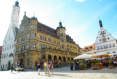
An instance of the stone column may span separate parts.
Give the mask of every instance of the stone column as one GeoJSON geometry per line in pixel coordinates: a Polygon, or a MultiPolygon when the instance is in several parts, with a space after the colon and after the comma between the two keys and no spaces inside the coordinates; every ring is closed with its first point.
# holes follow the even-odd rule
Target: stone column
{"type": "Polygon", "coordinates": [[[59,56],[57,54],[56,58],[57,56],[57,62],[59,62],[59,56]]]}
{"type": "Polygon", "coordinates": [[[49,62],[48,59],[48,54],[46,54],[45,57],[46,61],[49,62]]]}
{"type": "Polygon", "coordinates": [[[54,59],[54,55],[51,54],[51,60],[53,63],[54,59]]]}

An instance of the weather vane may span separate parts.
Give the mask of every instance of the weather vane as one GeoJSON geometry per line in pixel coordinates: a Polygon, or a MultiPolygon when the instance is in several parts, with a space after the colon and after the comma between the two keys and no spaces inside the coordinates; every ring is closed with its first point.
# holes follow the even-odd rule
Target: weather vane
{"type": "Polygon", "coordinates": [[[35,12],[34,11],[33,16],[35,16],[35,12]]]}

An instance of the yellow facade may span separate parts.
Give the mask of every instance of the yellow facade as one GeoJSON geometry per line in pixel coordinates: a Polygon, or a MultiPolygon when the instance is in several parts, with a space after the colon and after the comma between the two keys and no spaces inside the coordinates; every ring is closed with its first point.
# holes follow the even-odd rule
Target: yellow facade
{"type": "Polygon", "coordinates": [[[16,41],[16,46],[15,61],[19,61],[20,63],[18,64],[23,64],[24,68],[32,68],[33,65],[35,68],[38,63],[46,61],[59,62],[63,63],[64,62],[72,61],[74,57],[78,55],[79,53],[79,46],[72,41],[73,40],[68,37],[70,36],[66,36],[66,32],[65,34],[66,29],[61,26],[55,30],[39,22],[38,22],[36,17],[28,18],[25,14],[24,17],[20,26],[20,28],[17,34],[16,41]],[[68,42],[70,39],[71,41],[72,42],[68,42]],[[54,33],[49,33],[52,32],[54,33]],[[67,39],[69,38],[69,40],[67,39]]]}

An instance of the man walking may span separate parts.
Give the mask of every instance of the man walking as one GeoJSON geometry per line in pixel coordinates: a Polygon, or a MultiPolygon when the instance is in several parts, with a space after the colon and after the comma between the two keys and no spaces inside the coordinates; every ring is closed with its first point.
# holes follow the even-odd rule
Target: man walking
{"type": "Polygon", "coordinates": [[[13,71],[13,65],[12,63],[11,70],[11,74],[13,71]]]}
{"type": "Polygon", "coordinates": [[[40,71],[41,67],[39,63],[37,67],[38,71],[38,75],[40,75],[40,71]]]}

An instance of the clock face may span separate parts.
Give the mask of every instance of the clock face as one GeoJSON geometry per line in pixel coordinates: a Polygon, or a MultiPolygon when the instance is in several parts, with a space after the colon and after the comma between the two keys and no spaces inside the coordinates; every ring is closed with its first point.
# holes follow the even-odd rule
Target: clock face
{"type": "Polygon", "coordinates": [[[103,39],[103,42],[106,42],[106,39],[103,39]]]}

